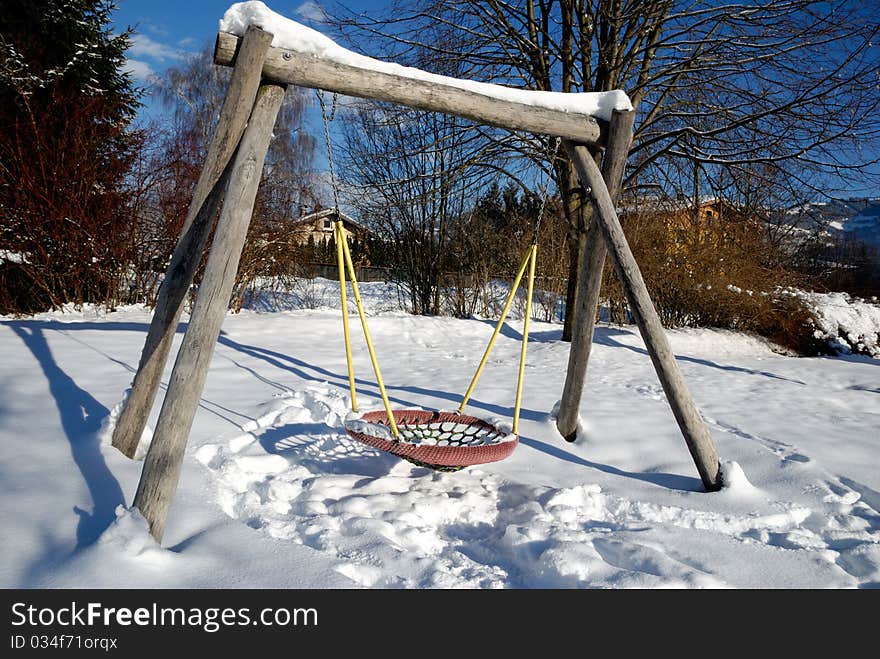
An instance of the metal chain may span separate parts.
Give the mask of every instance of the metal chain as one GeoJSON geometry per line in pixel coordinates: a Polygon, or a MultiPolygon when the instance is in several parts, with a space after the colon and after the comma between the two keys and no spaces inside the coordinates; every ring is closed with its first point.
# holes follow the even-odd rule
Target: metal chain
{"type": "Polygon", "coordinates": [[[549,171],[542,190],[541,204],[539,208],[533,235],[532,244],[537,245],[540,226],[545,212],[549,195],[549,190],[552,179],[552,168],[557,156],[559,147],[561,140],[559,137],[555,137],[548,141],[547,156],[548,154],[549,171]],[[551,150],[551,144],[555,145],[551,150]]]}
{"type": "Polygon", "coordinates": [[[328,116],[323,89],[316,89],[316,93],[318,98],[321,110],[323,123],[323,127],[328,163],[334,205],[334,209],[339,213],[339,193],[336,179],[330,135],[329,130],[329,124],[334,118],[337,107],[337,102],[338,94],[334,92],[330,112],[328,116]]]}

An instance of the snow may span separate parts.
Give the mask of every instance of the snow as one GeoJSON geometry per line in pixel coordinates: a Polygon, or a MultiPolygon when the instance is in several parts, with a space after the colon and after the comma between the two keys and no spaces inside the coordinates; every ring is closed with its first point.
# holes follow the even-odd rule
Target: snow
{"type": "Polygon", "coordinates": [[[746,499],[750,498],[757,500],[762,494],[760,490],[756,488],[750,483],[741,466],[736,461],[725,461],[721,463],[720,469],[723,486],[721,491],[730,496],[746,499]]]}
{"type": "Polygon", "coordinates": [[[389,426],[383,424],[367,422],[361,419],[359,414],[354,416],[349,413],[344,420],[344,427],[349,430],[389,441],[393,441],[394,437],[393,433],[389,426]]]}
{"type": "Polygon", "coordinates": [[[26,256],[20,253],[14,252],[7,250],[0,250],[0,261],[4,261],[12,263],[24,264],[28,263],[26,256]]]}
{"type": "MultiPolygon", "coordinates": [[[[101,445],[107,447],[112,446],[112,436],[117,421],[131,392],[131,389],[127,389],[124,395],[110,411],[104,419],[98,432],[98,438],[101,445]]],[[[152,440],[153,432],[152,427],[146,426],[135,450],[134,460],[140,461],[145,458],[152,440]]]]}
{"type": "MultiPolygon", "coordinates": [[[[568,345],[560,342],[560,325],[533,321],[518,447],[510,459],[450,474],[432,472],[360,444],[347,436],[348,390],[339,311],[323,308],[265,312],[246,311],[227,317],[194,423],[163,544],[153,543],[138,512],[129,508],[143,463],[127,459],[100,439],[112,428],[110,413],[130,385],[151,316],[143,307],[125,307],[107,315],[90,309],[0,322],[0,466],[4,487],[0,511],[5,536],[0,555],[0,587],[69,587],[434,588],[619,587],[848,588],[880,586],[880,438],[876,432],[880,409],[876,359],[858,356],[795,358],[774,353],[759,339],[727,331],[687,330],[668,333],[722,458],[723,490],[705,494],[644,349],[634,329],[599,325],[575,444],[556,435],[551,413],[562,388],[568,345]]],[[[410,316],[387,310],[395,301],[385,284],[363,283],[366,298],[372,300],[371,328],[393,405],[450,410],[465,390],[494,326],[489,321],[410,316]]],[[[522,321],[507,323],[467,413],[510,420],[522,321]]],[[[363,340],[353,332],[359,401],[364,411],[382,409],[363,340]]],[[[154,428],[159,404],[148,421],[154,428]]]]}
{"type": "Polygon", "coordinates": [[[843,354],[858,353],[880,358],[880,304],[868,302],[841,292],[823,293],[808,292],[795,289],[787,289],[785,293],[798,297],[805,301],[810,309],[815,330],[814,337],[826,341],[832,351],[843,354]]]}
{"type": "Polygon", "coordinates": [[[614,110],[633,110],[631,102],[625,91],[617,90],[604,92],[565,93],[517,89],[434,74],[418,69],[378,60],[345,49],[323,34],[273,11],[262,2],[256,0],[232,4],[218,24],[220,31],[240,36],[244,35],[249,25],[257,26],[273,34],[272,46],[353,67],[453,87],[492,98],[530,106],[596,117],[609,121],[614,110]]]}

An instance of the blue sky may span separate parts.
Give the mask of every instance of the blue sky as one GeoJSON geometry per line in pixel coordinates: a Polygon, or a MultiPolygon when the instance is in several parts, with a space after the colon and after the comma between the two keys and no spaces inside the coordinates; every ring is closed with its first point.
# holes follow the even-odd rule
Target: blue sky
{"type": "MultiPolygon", "coordinates": [[[[213,42],[217,32],[219,21],[233,0],[120,0],[113,16],[114,23],[120,31],[130,26],[135,30],[132,47],[128,52],[128,67],[142,87],[149,89],[151,76],[159,74],[168,67],[180,64],[186,56],[213,42]]],[[[274,11],[318,28],[321,14],[320,2],[313,0],[271,0],[268,4],[274,11]]],[[[390,4],[382,0],[351,0],[342,4],[355,11],[367,11],[380,9],[390,4]]],[[[163,109],[148,94],[143,100],[145,106],[140,113],[143,118],[158,117],[163,109]]]]}
{"type": "MultiPolygon", "coordinates": [[[[159,74],[168,67],[178,65],[189,55],[214,42],[219,21],[233,0],[118,0],[118,8],[113,17],[115,24],[120,31],[131,25],[134,30],[132,47],[128,52],[128,66],[140,85],[149,91],[151,76],[159,74]]],[[[331,5],[341,4],[357,12],[377,12],[390,6],[390,0],[270,0],[266,3],[276,12],[326,32],[327,26],[320,26],[322,2],[331,5]]],[[[140,118],[144,120],[161,117],[165,109],[148,92],[142,100],[144,105],[140,112],[140,118]]],[[[318,136],[320,116],[315,109],[305,121],[318,136]]],[[[867,190],[843,183],[855,195],[877,195],[876,189],[867,190]]],[[[327,165],[321,148],[316,151],[316,164],[319,168],[327,165]]]]}
{"type": "MultiPolygon", "coordinates": [[[[133,27],[132,46],[127,53],[128,67],[139,85],[148,91],[141,99],[143,106],[139,112],[139,120],[144,122],[154,119],[161,119],[166,110],[150,92],[151,77],[161,74],[167,68],[178,65],[189,55],[208,45],[213,46],[221,17],[234,0],[120,0],[112,21],[120,32],[128,27],[133,27]]],[[[321,3],[316,0],[268,0],[267,4],[276,12],[324,31],[327,27],[321,27],[321,3]]],[[[390,4],[384,0],[343,0],[342,5],[357,12],[382,10],[390,4]]],[[[320,135],[320,114],[315,106],[307,111],[305,120],[309,130],[316,136],[320,135]]],[[[327,170],[327,157],[322,144],[315,151],[314,165],[320,171],[327,170]]],[[[329,203],[329,192],[326,192],[325,203],[329,203]]]]}

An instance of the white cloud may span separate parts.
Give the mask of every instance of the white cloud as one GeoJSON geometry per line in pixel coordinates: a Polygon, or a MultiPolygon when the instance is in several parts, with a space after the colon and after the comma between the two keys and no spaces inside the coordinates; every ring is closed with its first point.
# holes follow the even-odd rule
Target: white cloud
{"type": "Polygon", "coordinates": [[[139,24],[147,31],[160,37],[165,37],[169,36],[169,32],[167,28],[163,25],[154,23],[150,21],[144,21],[139,24]]]}
{"type": "Polygon", "coordinates": [[[142,82],[148,82],[155,77],[155,73],[148,63],[140,60],[132,59],[126,59],[123,70],[132,74],[135,79],[142,82]]]}
{"type": "Polygon", "coordinates": [[[132,55],[154,59],[163,62],[167,60],[178,60],[182,59],[187,55],[186,51],[158,42],[143,34],[135,34],[132,38],[132,44],[128,52],[132,55]]]}
{"type": "Polygon", "coordinates": [[[318,3],[313,0],[307,0],[295,9],[295,14],[300,18],[311,22],[320,24],[326,21],[326,17],[324,11],[318,3]]]}

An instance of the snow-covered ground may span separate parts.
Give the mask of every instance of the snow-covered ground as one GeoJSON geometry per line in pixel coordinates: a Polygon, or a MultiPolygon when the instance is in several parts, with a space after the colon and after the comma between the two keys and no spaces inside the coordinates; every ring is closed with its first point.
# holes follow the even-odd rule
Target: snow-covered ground
{"type": "MultiPolygon", "coordinates": [[[[151,541],[139,516],[120,507],[130,505],[142,463],[128,460],[105,443],[108,420],[133,376],[150,316],[144,309],[129,308],[103,316],[92,311],[0,320],[0,475],[4,487],[0,515],[4,531],[0,577],[1,586],[319,587],[868,587],[880,585],[880,362],[866,357],[796,358],[775,354],[761,341],[734,333],[704,330],[674,331],[669,336],[726,465],[726,490],[704,494],[638,334],[633,329],[599,326],[582,409],[584,429],[576,444],[567,444],[556,434],[550,413],[561,390],[567,356],[558,325],[532,323],[519,448],[503,462],[450,474],[433,473],[351,441],[342,430],[348,394],[339,312],[329,308],[267,313],[249,311],[227,318],[197,415],[162,549],[151,541]]],[[[416,317],[385,310],[370,321],[391,398],[396,405],[454,409],[493,328],[490,321],[416,317]]],[[[507,324],[468,411],[485,417],[509,417],[513,400],[521,321],[507,324]]],[[[363,341],[354,331],[361,406],[380,407],[363,341]]],[[[390,306],[382,284],[364,284],[365,294],[379,309],[390,306]]]]}

